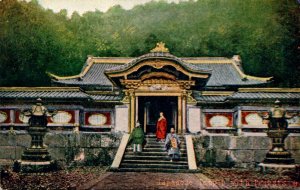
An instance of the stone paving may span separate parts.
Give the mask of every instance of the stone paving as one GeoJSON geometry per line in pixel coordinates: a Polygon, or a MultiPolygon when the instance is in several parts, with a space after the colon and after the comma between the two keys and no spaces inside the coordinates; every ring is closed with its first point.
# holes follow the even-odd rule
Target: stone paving
{"type": "Polygon", "coordinates": [[[96,180],[87,185],[87,184],[78,189],[89,189],[93,190],[110,189],[110,190],[115,189],[176,189],[218,189],[218,186],[214,184],[211,180],[204,175],[199,173],[165,173],[135,172],[108,172],[103,177],[96,180]]]}

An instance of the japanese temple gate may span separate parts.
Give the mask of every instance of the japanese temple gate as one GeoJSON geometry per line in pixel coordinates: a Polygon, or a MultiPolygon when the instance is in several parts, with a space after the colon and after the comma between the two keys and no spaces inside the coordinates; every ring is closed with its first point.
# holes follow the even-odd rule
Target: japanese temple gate
{"type": "MultiPolygon", "coordinates": [[[[151,97],[177,97],[177,108],[174,126],[177,132],[181,134],[186,132],[186,123],[187,105],[192,105],[196,104],[196,100],[191,96],[192,90],[196,88],[198,89],[204,86],[208,80],[212,72],[208,70],[194,70],[185,66],[180,60],[168,53],[168,50],[164,46],[159,46],[152,51],[155,53],[150,56],[145,56],[126,65],[126,67],[123,66],[114,70],[106,71],[106,74],[113,84],[114,84],[124,90],[125,96],[122,102],[129,105],[129,116],[128,132],[132,131],[138,120],[140,120],[138,110],[139,110],[138,103],[139,98],[144,96],[151,97]],[[164,53],[162,57],[160,52],[164,53]]],[[[146,131],[146,114],[147,110],[145,110],[143,121],[144,130],[146,131]]]]}

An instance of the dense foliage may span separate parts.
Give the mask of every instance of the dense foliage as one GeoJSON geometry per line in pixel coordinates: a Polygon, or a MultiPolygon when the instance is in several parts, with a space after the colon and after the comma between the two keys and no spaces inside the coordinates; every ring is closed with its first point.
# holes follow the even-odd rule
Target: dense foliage
{"type": "Polygon", "coordinates": [[[299,32],[300,28],[300,8],[296,0],[233,0],[229,1],[223,0],[207,0],[183,2],[177,4],[160,1],[137,6],[130,10],[125,10],[118,6],[113,7],[105,13],[99,11],[86,13],[82,16],[75,12],[68,18],[66,10],[62,10],[58,13],[54,13],[41,7],[36,1],[28,2],[13,0],[1,0],[0,8],[0,86],[26,86],[49,85],[50,81],[46,71],[61,75],[73,75],[79,72],[88,55],[101,56],[139,56],[148,52],[159,41],[165,42],[171,53],[177,56],[222,56],[231,57],[236,54],[241,55],[245,72],[252,75],[261,76],[274,76],[275,81],[272,85],[281,86],[300,86],[299,66],[300,58],[299,32]]]}

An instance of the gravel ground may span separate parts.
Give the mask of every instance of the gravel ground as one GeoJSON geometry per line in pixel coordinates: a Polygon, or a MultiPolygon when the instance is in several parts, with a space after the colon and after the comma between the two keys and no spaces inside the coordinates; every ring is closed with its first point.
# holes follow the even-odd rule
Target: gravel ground
{"type": "Polygon", "coordinates": [[[35,174],[36,173],[30,174],[22,174],[9,171],[9,175],[5,177],[2,181],[2,185],[0,186],[4,189],[19,190],[31,189],[29,190],[63,189],[74,189],[79,186],[90,181],[91,180],[97,178],[105,173],[105,168],[97,167],[81,167],[67,170],[63,170],[49,173],[35,174]]]}
{"type": "Polygon", "coordinates": [[[147,189],[218,189],[218,187],[211,183],[207,183],[208,179],[203,176],[197,174],[189,173],[161,173],[139,172],[140,173],[134,172],[121,172],[117,173],[112,173],[108,176],[95,184],[88,188],[94,190],[109,190],[130,189],[134,190],[138,189],[142,190],[147,189]]]}
{"type": "Polygon", "coordinates": [[[8,175],[4,177],[0,188],[17,190],[26,189],[34,190],[55,189],[74,189],[82,187],[90,189],[218,189],[287,189],[295,189],[300,188],[300,182],[298,178],[296,179],[294,174],[284,175],[282,176],[269,174],[265,175],[255,170],[243,169],[206,168],[202,168],[202,173],[197,174],[179,173],[151,173],[147,172],[139,173],[132,172],[124,173],[114,173],[106,172],[107,168],[95,167],[80,167],[77,168],[49,173],[39,174],[22,174],[9,171],[8,175]]]}
{"type": "Polygon", "coordinates": [[[202,173],[203,174],[212,180],[212,182],[222,189],[293,189],[300,188],[300,182],[298,178],[300,176],[296,176],[295,173],[290,173],[282,176],[273,174],[264,174],[256,170],[242,169],[236,169],[214,168],[203,168],[202,173]]]}

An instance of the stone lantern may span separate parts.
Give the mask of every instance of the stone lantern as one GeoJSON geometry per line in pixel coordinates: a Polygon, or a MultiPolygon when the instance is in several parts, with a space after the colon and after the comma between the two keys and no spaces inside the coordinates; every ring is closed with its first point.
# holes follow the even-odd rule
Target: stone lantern
{"type": "Polygon", "coordinates": [[[29,117],[29,122],[28,132],[31,137],[31,143],[30,147],[25,150],[21,157],[21,160],[16,161],[14,167],[16,171],[27,172],[44,172],[49,171],[54,169],[54,162],[51,157],[46,147],[43,142],[43,139],[48,130],[47,125],[48,121],[47,120],[48,116],[52,116],[56,113],[50,113],[45,106],[42,105],[42,101],[39,97],[35,106],[34,104],[31,109],[23,112],[24,115],[29,117]]]}
{"type": "Polygon", "coordinates": [[[263,172],[270,171],[277,172],[281,173],[287,170],[295,169],[295,162],[291,155],[291,153],[285,149],[284,139],[289,135],[287,128],[288,128],[288,124],[287,119],[294,117],[287,114],[285,109],[281,107],[281,104],[279,100],[275,100],[275,105],[263,119],[269,120],[268,125],[268,129],[267,134],[272,140],[272,147],[266,155],[266,157],[263,162],[259,164],[263,172]]]}

